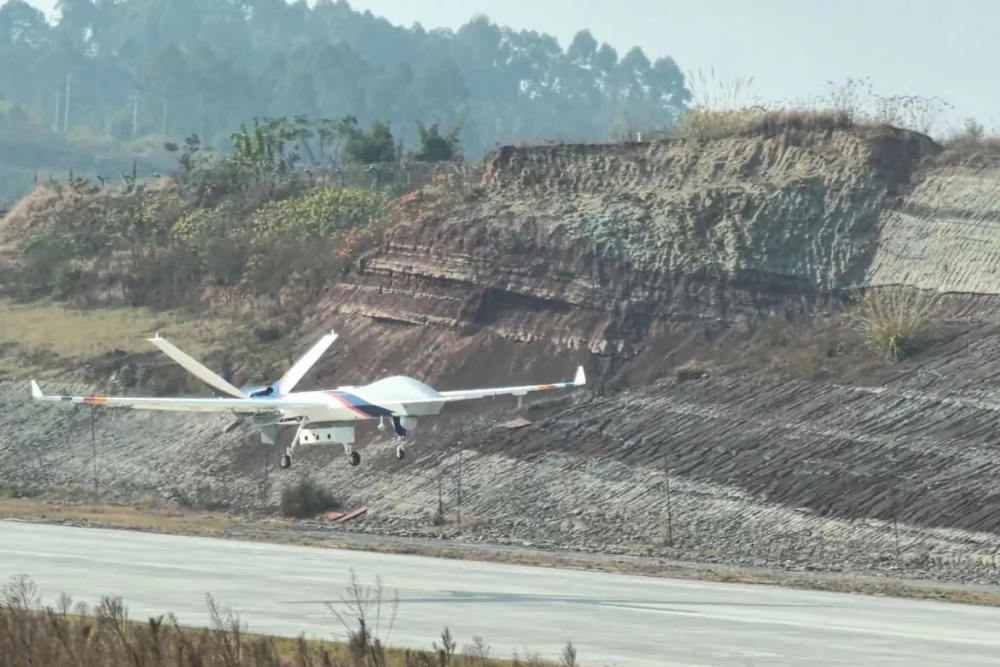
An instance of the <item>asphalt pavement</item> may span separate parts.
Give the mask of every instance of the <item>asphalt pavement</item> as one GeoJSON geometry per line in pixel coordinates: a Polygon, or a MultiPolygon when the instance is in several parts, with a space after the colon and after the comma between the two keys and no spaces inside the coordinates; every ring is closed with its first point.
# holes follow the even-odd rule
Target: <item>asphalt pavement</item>
{"type": "Polygon", "coordinates": [[[531,651],[553,659],[571,639],[583,665],[1000,665],[1000,608],[788,589],[769,586],[715,583],[263,543],[60,526],[18,521],[0,521],[0,578],[27,573],[49,604],[63,591],[92,605],[103,595],[122,596],[133,619],[173,611],[182,624],[208,625],[205,593],[237,612],[253,632],[331,639],[343,638],[345,630],[327,605],[345,612],[342,601],[353,569],[361,585],[372,586],[380,576],[385,596],[378,633],[391,645],[429,648],[447,625],[461,648],[480,635],[496,657],[531,651]],[[392,598],[398,594],[398,614],[390,630],[392,598]]]}

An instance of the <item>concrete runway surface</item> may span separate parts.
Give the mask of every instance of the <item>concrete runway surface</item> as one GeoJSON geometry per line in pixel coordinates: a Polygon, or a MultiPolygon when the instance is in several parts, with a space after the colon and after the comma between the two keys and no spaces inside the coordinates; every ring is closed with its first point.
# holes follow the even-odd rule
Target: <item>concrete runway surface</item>
{"type": "Polygon", "coordinates": [[[340,604],[353,567],[362,585],[372,584],[379,574],[388,593],[399,592],[398,616],[387,643],[428,649],[447,624],[461,648],[480,635],[498,657],[528,650],[553,659],[571,639],[583,665],[1000,665],[1000,609],[758,586],[677,580],[202,538],[0,521],[0,577],[29,574],[48,604],[62,591],[92,605],[103,595],[122,596],[133,619],[173,611],[182,624],[207,625],[205,592],[238,613],[252,631],[321,638],[342,638],[345,632],[325,604],[340,604]]]}

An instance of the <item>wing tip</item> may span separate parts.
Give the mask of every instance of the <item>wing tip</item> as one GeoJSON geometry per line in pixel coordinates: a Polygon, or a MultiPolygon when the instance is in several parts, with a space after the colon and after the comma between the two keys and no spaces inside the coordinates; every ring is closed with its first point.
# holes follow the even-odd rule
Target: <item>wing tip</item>
{"type": "Polygon", "coordinates": [[[574,380],[574,386],[584,386],[586,383],[586,378],[584,368],[581,364],[577,369],[574,380]]]}

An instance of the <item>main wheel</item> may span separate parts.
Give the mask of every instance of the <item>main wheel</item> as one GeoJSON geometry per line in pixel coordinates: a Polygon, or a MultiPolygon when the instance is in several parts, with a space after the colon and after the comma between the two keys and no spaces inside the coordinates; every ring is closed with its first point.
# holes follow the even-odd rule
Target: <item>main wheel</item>
{"type": "Polygon", "coordinates": [[[279,462],[279,466],[283,469],[287,469],[291,467],[292,460],[290,455],[285,454],[280,457],[279,462]]]}
{"type": "Polygon", "coordinates": [[[351,466],[355,466],[359,465],[361,460],[361,456],[359,452],[353,451],[349,456],[349,463],[351,466]]]}
{"type": "Polygon", "coordinates": [[[405,458],[405,451],[404,446],[400,445],[396,447],[395,454],[397,460],[401,460],[405,458]]]}

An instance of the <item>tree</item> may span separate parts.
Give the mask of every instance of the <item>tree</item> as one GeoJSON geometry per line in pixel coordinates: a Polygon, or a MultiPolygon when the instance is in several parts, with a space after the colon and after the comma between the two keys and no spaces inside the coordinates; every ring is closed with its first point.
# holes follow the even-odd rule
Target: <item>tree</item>
{"type": "Polygon", "coordinates": [[[414,157],[418,160],[429,162],[449,161],[455,159],[458,151],[461,126],[456,126],[447,135],[441,136],[439,129],[439,124],[435,123],[429,128],[418,122],[418,129],[421,147],[414,157]]]}
{"type": "Polygon", "coordinates": [[[345,154],[350,161],[368,164],[383,162],[393,162],[396,158],[396,148],[389,124],[383,121],[375,121],[370,132],[366,132],[357,127],[355,119],[351,118],[341,127],[342,131],[347,137],[345,144],[345,154]]]}
{"type": "MultiPolygon", "coordinates": [[[[498,142],[549,139],[583,141],[604,139],[618,117],[643,118],[662,125],[671,122],[691,98],[674,60],[664,57],[652,64],[638,48],[622,57],[588,30],[579,31],[565,50],[550,34],[502,27],[480,14],[457,30],[398,26],[340,1],[228,0],[59,0],[59,23],[52,25],[25,0],[0,0],[0,91],[29,115],[32,126],[61,128],[68,116],[74,135],[86,139],[79,154],[93,156],[93,144],[110,141],[124,153],[131,143],[159,146],[197,133],[205,147],[222,154],[231,150],[231,129],[254,118],[358,118],[367,130],[343,132],[339,122],[305,128],[293,122],[277,131],[297,135],[283,144],[286,167],[300,159],[322,164],[345,155],[357,162],[392,160],[398,140],[389,128],[410,128],[415,119],[435,119],[445,128],[462,122],[461,142],[450,147],[477,159],[498,142]]],[[[417,153],[444,157],[448,137],[439,130],[436,149],[417,153]]],[[[0,151],[0,164],[8,163],[11,156],[0,151]]],[[[56,164],[40,162],[31,167],[54,168],[56,164]]]]}
{"type": "Polygon", "coordinates": [[[581,30],[576,34],[567,50],[567,56],[572,63],[583,66],[591,63],[597,51],[597,41],[592,35],[589,30],[581,30]]]}

